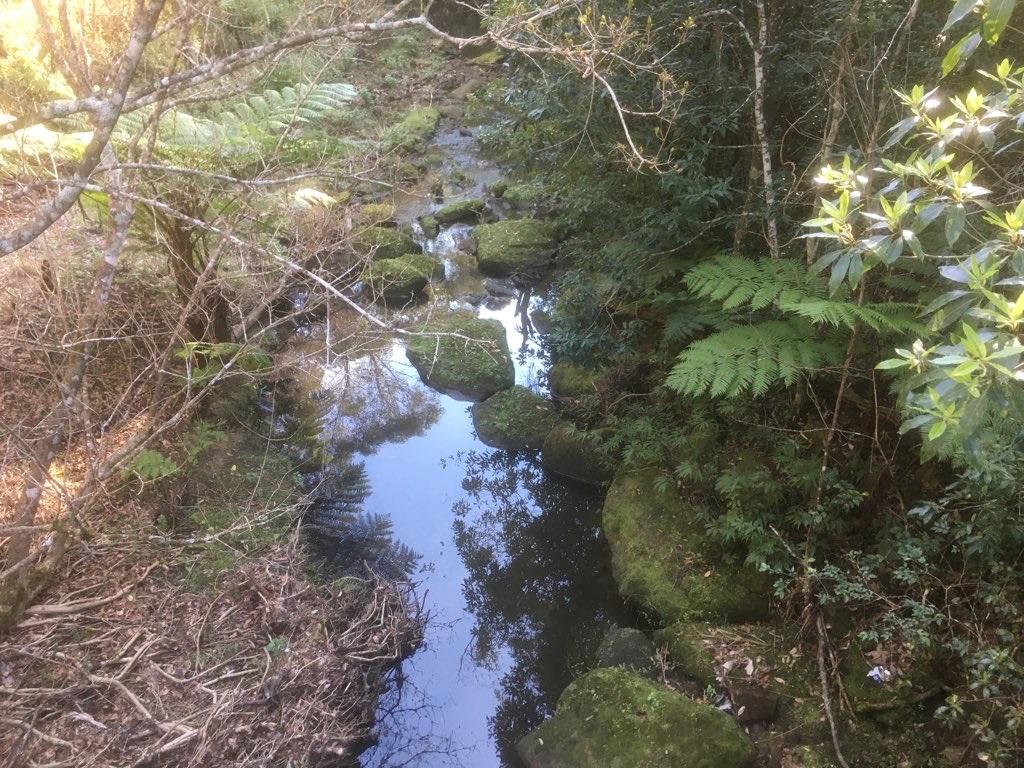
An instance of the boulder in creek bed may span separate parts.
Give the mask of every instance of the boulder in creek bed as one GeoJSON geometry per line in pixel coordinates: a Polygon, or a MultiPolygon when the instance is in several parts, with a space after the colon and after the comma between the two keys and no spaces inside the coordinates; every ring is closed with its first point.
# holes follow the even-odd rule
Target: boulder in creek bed
{"type": "Polygon", "coordinates": [[[477,242],[477,254],[479,270],[485,275],[495,277],[507,277],[524,270],[543,264],[553,256],[557,243],[555,227],[551,223],[530,219],[504,221],[478,226],[474,232],[477,242]]]}
{"type": "Polygon", "coordinates": [[[754,746],[744,730],[728,715],[707,704],[698,703],[661,685],[622,669],[597,669],[574,681],[561,695],[555,715],[517,743],[517,751],[528,768],[714,768],[748,768],[755,758],[754,746]]]}
{"type": "Polygon", "coordinates": [[[406,233],[394,228],[378,226],[371,226],[357,232],[350,242],[354,251],[361,257],[371,257],[375,260],[394,259],[410,253],[415,254],[423,252],[421,247],[406,233]]]}
{"type": "Polygon", "coordinates": [[[665,489],[658,470],[619,471],[608,491],[602,513],[602,526],[611,551],[613,575],[623,597],[666,624],[683,620],[756,621],[767,617],[771,579],[743,563],[743,554],[722,552],[709,540],[696,503],[691,499],[683,498],[672,485],[665,489]]]}
{"type": "Polygon", "coordinates": [[[379,297],[389,300],[412,300],[425,288],[430,279],[430,266],[416,262],[428,257],[409,255],[399,258],[375,260],[362,272],[362,280],[374,297],[379,297]]]}
{"type": "Polygon", "coordinates": [[[473,406],[472,413],[474,427],[481,441],[492,447],[508,450],[538,450],[542,447],[545,437],[561,420],[550,401],[522,386],[516,386],[497,393],[486,400],[473,406]]]}
{"type": "Polygon", "coordinates": [[[481,198],[471,198],[453,202],[443,206],[432,214],[436,221],[442,225],[447,225],[459,222],[466,223],[480,222],[487,212],[486,202],[481,198]]]}
{"type": "Polygon", "coordinates": [[[601,444],[611,435],[608,430],[600,430],[587,431],[577,430],[566,424],[557,427],[548,434],[543,443],[541,456],[543,468],[551,472],[581,482],[593,485],[601,485],[610,481],[614,474],[614,468],[601,452],[601,444]]]}
{"type": "Polygon", "coordinates": [[[425,327],[414,329],[425,334],[411,339],[407,347],[407,355],[424,381],[433,388],[456,397],[479,402],[514,385],[514,368],[507,342],[504,327],[496,320],[475,318],[472,314],[455,313],[431,320],[425,327]]]}

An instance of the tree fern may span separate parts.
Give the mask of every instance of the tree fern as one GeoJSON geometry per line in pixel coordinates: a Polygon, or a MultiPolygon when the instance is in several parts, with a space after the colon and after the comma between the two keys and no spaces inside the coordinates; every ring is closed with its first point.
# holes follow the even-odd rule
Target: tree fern
{"type": "Polygon", "coordinates": [[[746,307],[755,311],[771,306],[781,295],[806,295],[808,291],[807,269],[796,261],[782,260],[754,260],[738,256],[722,254],[693,268],[685,275],[684,282],[692,293],[702,298],[718,303],[727,311],[746,307]]]}
{"type": "MultiPolygon", "coordinates": [[[[158,129],[159,141],[171,147],[207,147],[222,148],[231,144],[248,145],[255,137],[279,135],[294,126],[306,125],[340,111],[356,96],[356,90],[352,85],[341,83],[324,83],[313,85],[301,84],[246,97],[228,105],[215,118],[197,117],[176,108],[161,113],[158,129]]],[[[153,114],[152,108],[135,111],[122,116],[117,125],[114,138],[124,140],[140,131],[153,114]]]]}
{"type": "Polygon", "coordinates": [[[828,298],[798,297],[789,296],[778,302],[779,311],[795,314],[817,325],[825,325],[852,330],[858,322],[877,332],[886,333],[912,333],[922,336],[927,335],[927,330],[916,317],[921,308],[918,304],[894,302],[859,305],[852,302],[828,298]]]}
{"type": "Polygon", "coordinates": [[[843,355],[844,341],[842,334],[832,332],[821,336],[815,327],[800,317],[781,320],[771,320],[747,326],[737,326],[714,334],[691,345],[680,354],[665,383],[672,389],[689,397],[709,394],[714,397],[734,397],[742,394],[763,395],[773,383],[780,381],[788,385],[794,383],[801,372],[839,365],[843,355]]]}

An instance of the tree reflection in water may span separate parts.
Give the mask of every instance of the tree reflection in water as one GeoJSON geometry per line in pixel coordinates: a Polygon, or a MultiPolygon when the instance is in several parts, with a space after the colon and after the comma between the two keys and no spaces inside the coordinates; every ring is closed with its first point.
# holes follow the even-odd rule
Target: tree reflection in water
{"type": "Polygon", "coordinates": [[[323,389],[319,419],[322,441],[330,446],[333,453],[360,453],[365,455],[375,453],[382,444],[403,442],[411,437],[422,434],[437,421],[441,412],[439,394],[391,367],[392,348],[388,348],[353,359],[339,358],[324,368],[323,389]]]}
{"type": "Polygon", "coordinates": [[[466,496],[455,504],[454,541],[469,573],[463,588],[468,609],[475,617],[473,655],[478,664],[494,664],[506,653],[512,665],[501,681],[500,702],[489,726],[504,766],[520,765],[514,750],[515,742],[551,714],[560,693],[588,663],[606,630],[613,624],[630,621],[626,610],[620,602],[608,568],[606,546],[599,529],[601,495],[595,491],[563,483],[544,473],[536,457],[497,450],[468,453],[460,457],[466,471],[463,486],[466,496]]]}

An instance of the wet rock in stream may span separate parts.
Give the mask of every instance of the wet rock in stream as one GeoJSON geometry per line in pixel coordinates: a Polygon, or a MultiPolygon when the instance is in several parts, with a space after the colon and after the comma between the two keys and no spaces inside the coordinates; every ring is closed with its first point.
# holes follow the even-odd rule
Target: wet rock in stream
{"type": "Polygon", "coordinates": [[[557,245],[556,230],[552,223],[530,219],[519,219],[480,225],[476,229],[478,267],[483,274],[493,277],[507,277],[545,263],[554,255],[557,245]]]}
{"type": "Polygon", "coordinates": [[[542,447],[545,437],[561,420],[552,402],[520,385],[497,393],[485,401],[473,406],[472,413],[474,427],[481,441],[492,447],[508,450],[538,450],[542,447]]]}
{"type": "Polygon", "coordinates": [[[755,758],[754,746],[747,734],[730,716],[710,705],[698,703],[663,686],[623,669],[597,669],[576,680],[562,693],[554,716],[518,743],[517,750],[528,768],[606,768],[610,766],[650,766],[654,768],[747,768],[755,758]]]}
{"type": "Polygon", "coordinates": [[[407,355],[421,377],[432,388],[456,397],[479,402],[502,390],[512,387],[515,380],[515,372],[503,325],[497,320],[480,319],[470,314],[457,313],[435,319],[420,329],[425,335],[415,337],[408,344],[407,355]]]}

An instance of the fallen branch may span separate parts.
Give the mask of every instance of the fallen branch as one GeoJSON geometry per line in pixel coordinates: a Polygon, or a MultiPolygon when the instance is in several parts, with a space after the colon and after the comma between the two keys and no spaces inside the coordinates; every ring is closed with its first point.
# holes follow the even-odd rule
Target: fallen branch
{"type": "Polygon", "coordinates": [[[25,609],[24,615],[28,616],[39,615],[62,615],[78,613],[108,604],[124,596],[141,584],[153,569],[161,564],[155,563],[148,567],[141,577],[132,584],[107,597],[88,600],[81,600],[65,603],[31,606],[25,609]]]}
{"type": "Polygon", "coordinates": [[[821,612],[815,609],[816,617],[816,625],[818,646],[817,651],[817,659],[822,692],[822,697],[825,713],[829,726],[834,749],[836,757],[842,768],[850,768],[843,754],[831,696],[826,658],[829,653],[829,643],[827,631],[821,612]]]}

